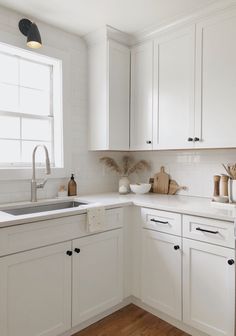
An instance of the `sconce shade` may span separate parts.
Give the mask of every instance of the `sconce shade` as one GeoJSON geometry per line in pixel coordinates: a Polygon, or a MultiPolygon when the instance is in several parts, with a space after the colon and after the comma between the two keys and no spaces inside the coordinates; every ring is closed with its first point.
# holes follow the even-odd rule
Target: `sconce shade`
{"type": "Polygon", "coordinates": [[[32,23],[27,36],[27,45],[32,48],[34,48],[36,49],[41,47],[42,45],[42,43],[40,33],[36,24],[34,23],[32,23]]]}
{"type": "Polygon", "coordinates": [[[27,19],[21,19],[19,22],[19,29],[24,36],[27,36],[27,46],[28,46],[35,49],[39,48],[43,45],[42,44],[40,33],[36,24],[27,19]]]}

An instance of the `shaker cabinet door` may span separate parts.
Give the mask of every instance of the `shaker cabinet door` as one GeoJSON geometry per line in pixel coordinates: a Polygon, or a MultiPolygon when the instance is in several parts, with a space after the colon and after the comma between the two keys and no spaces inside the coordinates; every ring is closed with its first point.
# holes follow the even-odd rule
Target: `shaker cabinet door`
{"type": "Polygon", "coordinates": [[[152,130],[153,126],[153,42],[150,41],[133,48],[131,52],[131,109],[130,146],[132,150],[151,150],[152,146],[153,134],[152,130]]]}
{"type": "Polygon", "coordinates": [[[154,147],[158,149],[178,149],[194,147],[194,100],[195,46],[195,27],[186,28],[163,36],[155,41],[155,49],[154,64],[156,100],[154,106],[154,147]]]}
{"type": "Polygon", "coordinates": [[[181,238],[171,235],[157,232],[145,229],[143,229],[142,261],[141,297],[143,302],[154,308],[175,318],[181,320],[182,316],[181,309],[182,305],[181,292],[181,238]]]}
{"type": "Polygon", "coordinates": [[[235,302],[235,267],[234,263],[235,255],[235,250],[188,239],[184,239],[183,246],[183,319],[185,323],[212,336],[234,336],[235,302]]]}
{"type": "Polygon", "coordinates": [[[122,229],[118,229],[103,233],[101,233],[91,236],[78,239],[73,241],[73,250],[75,251],[73,255],[73,270],[72,289],[73,293],[72,302],[72,325],[75,326],[84,321],[112,307],[122,301],[123,293],[123,262],[122,241],[123,233],[122,229]]]}
{"type": "Polygon", "coordinates": [[[108,81],[107,85],[108,89],[108,116],[109,120],[108,127],[109,139],[108,150],[129,150],[129,105],[130,83],[130,48],[113,41],[108,41],[108,81]]]}
{"type": "Polygon", "coordinates": [[[56,336],[71,328],[71,257],[66,254],[66,251],[71,249],[71,243],[68,242],[20,253],[0,258],[0,336],[56,336]]]}
{"type": "Polygon", "coordinates": [[[196,61],[196,118],[195,122],[196,128],[195,135],[200,141],[195,142],[195,146],[201,148],[213,148],[236,147],[235,127],[236,123],[236,46],[235,42],[236,38],[236,10],[231,11],[214,17],[197,24],[197,41],[196,48],[197,52],[196,61]]]}

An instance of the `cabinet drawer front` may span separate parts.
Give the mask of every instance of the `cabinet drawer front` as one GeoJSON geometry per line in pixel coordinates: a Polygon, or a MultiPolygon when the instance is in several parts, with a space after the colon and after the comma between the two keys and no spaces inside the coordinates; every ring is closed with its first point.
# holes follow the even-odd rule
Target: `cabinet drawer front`
{"type": "MultiPolygon", "coordinates": [[[[86,223],[86,214],[82,215],[78,215],[42,221],[4,228],[0,229],[0,256],[10,254],[56,243],[74,239],[80,237],[90,235],[87,230],[86,223]]],[[[112,229],[121,227],[123,223],[123,212],[121,207],[116,209],[110,209],[106,210],[106,216],[104,226],[104,232],[112,229]]]]}
{"type": "Polygon", "coordinates": [[[4,228],[0,230],[0,255],[5,255],[27,250],[60,242],[72,239],[81,235],[85,233],[86,219],[86,215],[79,215],[75,216],[72,216],[43,221],[4,228]]]}
{"type": "Polygon", "coordinates": [[[232,248],[235,248],[234,227],[234,222],[228,222],[211,219],[204,218],[184,215],[183,218],[183,236],[187,238],[192,238],[192,239],[211,243],[232,248]]]}
{"type": "Polygon", "coordinates": [[[168,212],[150,209],[144,208],[141,209],[142,217],[143,227],[157,231],[168,233],[176,235],[181,235],[181,215],[179,214],[168,212]]]}

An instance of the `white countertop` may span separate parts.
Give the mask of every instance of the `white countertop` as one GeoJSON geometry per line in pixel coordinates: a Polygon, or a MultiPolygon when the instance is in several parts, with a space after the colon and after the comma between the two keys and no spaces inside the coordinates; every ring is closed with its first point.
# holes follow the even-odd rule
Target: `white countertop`
{"type": "MultiPolygon", "coordinates": [[[[69,216],[85,213],[90,206],[104,206],[108,208],[133,205],[174,212],[223,220],[232,222],[235,218],[235,209],[216,208],[211,205],[211,199],[205,198],[185,196],[175,195],[159,195],[150,193],[142,195],[129,194],[127,195],[120,195],[117,193],[106,193],[102,194],[91,195],[73,198],[71,199],[78,201],[89,203],[88,205],[84,205],[77,208],[64,209],[17,216],[11,215],[2,211],[3,209],[35,205],[30,202],[25,202],[0,205],[0,228],[15,225],[32,222],[51,219],[60,217],[69,216]]],[[[54,199],[52,200],[42,200],[36,203],[39,205],[46,203],[53,202],[51,203],[64,201],[66,199],[54,199]]],[[[72,198],[66,198],[67,200],[72,198]]]]}

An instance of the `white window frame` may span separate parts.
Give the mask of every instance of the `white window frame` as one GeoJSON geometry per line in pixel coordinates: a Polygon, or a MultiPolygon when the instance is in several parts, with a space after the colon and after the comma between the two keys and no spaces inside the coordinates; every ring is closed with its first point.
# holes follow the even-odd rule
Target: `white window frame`
{"type": "MultiPolygon", "coordinates": [[[[13,56],[17,56],[23,58],[33,62],[40,63],[51,66],[51,95],[50,102],[51,100],[50,115],[46,116],[33,115],[16,112],[0,111],[0,115],[15,116],[23,117],[27,118],[46,119],[53,117],[52,129],[52,153],[53,157],[51,159],[54,168],[64,168],[63,134],[63,122],[62,99],[62,61],[58,59],[36,53],[13,46],[2,43],[0,43],[0,53],[4,53],[13,56]]],[[[0,175],[4,170],[15,169],[13,170],[31,168],[31,163],[16,163],[18,164],[10,163],[0,163],[0,175]]],[[[44,165],[43,164],[39,164],[39,167],[44,165]]]]}

